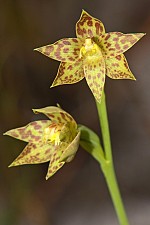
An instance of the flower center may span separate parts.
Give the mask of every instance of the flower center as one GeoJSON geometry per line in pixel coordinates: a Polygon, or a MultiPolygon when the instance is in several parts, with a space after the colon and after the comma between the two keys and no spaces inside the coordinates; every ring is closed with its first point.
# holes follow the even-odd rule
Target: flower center
{"type": "Polygon", "coordinates": [[[101,52],[101,51],[97,44],[90,38],[86,38],[85,41],[84,45],[81,47],[80,52],[80,56],[79,56],[80,58],[85,57],[91,56],[102,55],[101,52]]]}
{"type": "Polygon", "coordinates": [[[56,123],[58,124],[53,124],[48,127],[45,128],[43,134],[43,140],[45,143],[50,142],[54,142],[55,145],[59,145],[60,143],[60,133],[62,128],[64,124],[60,123],[56,123]]]}

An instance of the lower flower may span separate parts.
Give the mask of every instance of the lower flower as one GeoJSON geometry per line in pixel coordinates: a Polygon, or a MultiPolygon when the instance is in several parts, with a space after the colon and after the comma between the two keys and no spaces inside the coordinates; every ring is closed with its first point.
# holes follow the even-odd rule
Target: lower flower
{"type": "Polygon", "coordinates": [[[3,135],[8,135],[13,137],[24,141],[28,143],[22,152],[12,163],[9,167],[21,165],[26,164],[35,164],[42,163],[50,161],[46,178],[47,179],[57,172],[66,162],[70,162],[74,157],[77,151],[79,146],[80,136],[80,132],[77,128],[77,124],[70,114],[66,112],[59,107],[54,107],[47,107],[40,109],[33,109],[34,113],[42,113],[46,115],[50,120],[41,120],[32,122],[25,126],[8,131],[3,135]]]}

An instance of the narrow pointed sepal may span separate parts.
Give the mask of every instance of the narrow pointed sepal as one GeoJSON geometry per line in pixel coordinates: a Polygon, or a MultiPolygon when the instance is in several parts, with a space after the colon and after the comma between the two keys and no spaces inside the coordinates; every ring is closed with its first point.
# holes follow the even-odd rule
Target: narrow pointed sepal
{"type": "Polygon", "coordinates": [[[97,37],[98,37],[102,34],[105,33],[105,29],[103,23],[99,20],[93,17],[84,10],[83,9],[79,20],[76,24],[76,34],[78,38],[97,37]]]}
{"type": "Polygon", "coordinates": [[[74,124],[76,124],[76,123],[72,116],[68,113],[59,107],[58,107],[51,106],[47,107],[39,109],[33,109],[33,112],[36,113],[42,113],[48,117],[52,122],[59,123],[63,123],[70,122],[74,124]]]}
{"type": "Polygon", "coordinates": [[[39,52],[43,54],[52,59],[64,62],[75,62],[79,60],[79,55],[80,49],[83,43],[82,40],[75,38],[65,38],[58,41],[53,44],[48,45],[38,48],[34,49],[34,50],[39,52]]]}
{"type": "Polygon", "coordinates": [[[98,59],[92,61],[90,60],[85,62],[84,67],[85,77],[89,87],[91,90],[96,100],[99,102],[101,101],[102,94],[104,86],[105,80],[105,62],[103,58],[98,59]]]}
{"type": "Polygon", "coordinates": [[[59,67],[57,75],[51,87],[52,87],[65,84],[73,84],[78,82],[84,78],[84,73],[82,63],[82,61],[79,61],[75,63],[70,63],[62,62],[59,67]]]}
{"type": "Polygon", "coordinates": [[[62,154],[60,158],[60,162],[61,161],[69,162],[72,161],[77,151],[79,146],[80,136],[80,132],[79,130],[73,141],[70,143],[62,154]]]}
{"type": "Polygon", "coordinates": [[[125,52],[129,49],[146,34],[144,33],[126,34],[124,34],[120,32],[112,32],[104,34],[102,36],[98,38],[97,42],[101,49],[102,49],[103,53],[104,54],[106,58],[111,58],[121,54],[125,52]]]}
{"type": "Polygon", "coordinates": [[[50,125],[51,123],[51,121],[49,120],[39,120],[41,121],[36,121],[32,122],[27,125],[23,127],[18,128],[10,130],[4,133],[4,135],[7,135],[17,139],[22,140],[26,142],[34,142],[32,143],[39,142],[41,140],[43,131],[45,128],[46,127],[50,125]]]}
{"type": "Polygon", "coordinates": [[[55,146],[54,146],[47,144],[43,144],[42,142],[40,143],[29,143],[24,149],[20,155],[11,163],[9,167],[22,165],[25,164],[35,164],[42,163],[46,162],[50,160],[51,156],[55,149],[55,146]]]}
{"type": "Polygon", "coordinates": [[[119,55],[113,58],[110,58],[106,59],[106,75],[111,78],[114,79],[127,79],[136,80],[136,79],[132,73],[129,67],[126,59],[124,55],[125,54],[120,54],[122,55],[119,55]]]}
{"type": "Polygon", "coordinates": [[[60,158],[64,151],[67,145],[66,143],[61,143],[61,145],[56,148],[55,151],[51,157],[51,158],[48,169],[46,177],[46,180],[56,173],[65,163],[66,162],[60,162],[60,158]]]}
{"type": "Polygon", "coordinates": [[[55,161],[52,166],[50,161],[49,165],[48,172],[47,171],[46,180],[47,180],[51,177],[60,169],[61,169],[62,166],[64,166],[65,162],[63,162],[55,161]]]}

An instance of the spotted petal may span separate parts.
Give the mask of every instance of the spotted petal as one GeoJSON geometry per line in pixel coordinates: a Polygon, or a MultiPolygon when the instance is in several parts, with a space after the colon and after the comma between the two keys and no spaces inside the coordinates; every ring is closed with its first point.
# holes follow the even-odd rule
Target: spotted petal
{"type": "Polygon", "coordinates": [[[85,62],[84,67],[85,77],[88,84],[95,98],[99,103],[101,100],[102,93],[105,81],[105,63],[103,58],[99,58],[101,59],[90,60],[85,62]]]}
{"type": "Polygon", "coordinates": [[[110,58],[106,59],[106,75],[113,79],[130,79],[135,80],[135,78],[131,71],[130,70],[126,59],[124,55],[122,54],[120,55],[119,55],[114,58],[110,58]]]}
{"type": "Polygon", "coordinates": [[[74,157],[78,149],[79,145],[80,136],[80,132],[79,131],[74,139],[68,146],[62,154],[60,158],[60,161],[70,162],[74,157]]]}
{"type": "Polygon", "coordinates": [[[114,57],[123,53],[133,46],[135,43],[145,35],[144,33],[130,34],[124,34],[120,32],[112,32],[104,34],[100,37],[99,38],[99,42],[98,44],[103,52],[103,54],[107,57],[114,57]]]}
{"type": "Polygon", "coordinates": [[[14,161],[9,167],[21,165],[26,164],[33,164],[42,163],[46,162],[50,160],[51,156],[55,149],[55,146],[53,145],[47,144],[43,145],[42,141],[41,143],[30,143],[26,146],[22,152],[14,161]]]}
{"type": "Polygon", "coordinates": [[[74,123],[72,123],[66,122],[61,129],[59,137],[61,142],[69,143],[73,142],[72,141],[75,137],[77,133],[77,131],[75,127],[74,128],[74,123]]]}
{"type": "Polygon", "coordinates": [[[53,44],[48,45],[38,48],[34,49],[37,51],[38,51],[47,56],[50,58],[60,61],[65,62],[74,62],[78,60],[79,58],[80,49],[83,43],[80,39],[74,38],[65,38],[58,41],[53,44]]]}
{"type": "Polygon", "coordinates": [[[105,33],[105,29],[103,23],[99,20],[93,17],[85,11],[83,9],[79,20],[76,24],[76,34],[78,38],[97,37],[104,33],[105,33]]]}
{"type": "Polygon", "coordinates": [[[83,79],[84,77],[84,73],[82,63],[82,61],[79,61],[75,63],[69,63],[63,62],[60,64],[58,72],[56,77],[51,87],[52,87],[65,84],[71,84],[76,83],[83,79]]]}
{"type": "Polygon", "coordinates": [[[41,139],[43,132],[43,130],[51,124],[51,121],[49,120],[39,120],[41,121],[36,121],[32,122],[27,125],[23,127],[18,128],[7,131],[4,135],[6,135],[16,138],[20,140],[22,140],[26,142],[33,142],[31,143],[39,142],[41,139]]]}
{"type": "Polygon", "coordinates": [[[47,107],[39,109],[33,109],[34,113],[42,113],[46,115],[47,117],[51,119],[51,121],[57,123],[57,122],[62,123],[70,122],[73,123],[75,128],[77,127],[77,125],[75,121],[72,117],[72,116],[62,109],[58,107],[57,107],[49,106],[51,107],[47,107]]]}
{"type": "Polygon", "coordinates": [[[61,155],[64,151],[67,146],[67,144],[65,143],[61,143],[61,145],[57,146],[59,147],[55,149],[55,151],[51,157],[51,158],[48,170],[46,177],[46,179],[50,178],[53,175],[66,163],[64,162],[60,162],[60,159],[61,155]]]}

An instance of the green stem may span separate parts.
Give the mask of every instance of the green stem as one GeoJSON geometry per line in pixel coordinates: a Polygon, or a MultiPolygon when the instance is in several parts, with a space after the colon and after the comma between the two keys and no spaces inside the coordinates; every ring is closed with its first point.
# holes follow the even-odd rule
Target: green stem
{"type": "Polygon", "coordinates": [[[101,167],[105,177],[108,187],[114,206],[117,214],[120,225],[129,225],[129,224],[125,211],[123,203],[121,197],[117,181],[114,169],[113,162],[111,146],[109,129],[107,113],[105,97],[105,95],[103,92],[103,96],[101,102],[101,103],[96,102],[97,106],[100,123],[102,134],[104,148],[105,156],[105,163],[101,161],[100,160],[101,167]]]}
{"type": "Polygon", "coordinates": [[[99,117],[100,123],[102,134],[104,149],[105,153],[105,157],[108,161],[112,161],[112,156],[111,145],[109,129],[107,113],[107,111],[105,98],[105,94],[103,91],[102,100],[101,98],[101,103],[99,103],[96,101],[97,108],[99,117]]]}

